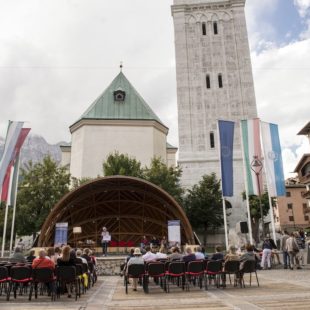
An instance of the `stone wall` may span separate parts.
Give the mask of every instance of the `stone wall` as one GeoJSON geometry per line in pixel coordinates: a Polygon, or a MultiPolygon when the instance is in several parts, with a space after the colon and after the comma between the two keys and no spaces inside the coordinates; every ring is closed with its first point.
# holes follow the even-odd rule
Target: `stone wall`
{"type": "Polygon", "coordinates": [[[118,258],[113,257],[109,258],[110,257],[107,257],[103,258],[97,258],[97,275],[101,276],[104,275],[110,275],[108,276],[115,275],[119,275],[120,273],[120,267],[125,261],[125,257],[116,257],[118,258]]]}

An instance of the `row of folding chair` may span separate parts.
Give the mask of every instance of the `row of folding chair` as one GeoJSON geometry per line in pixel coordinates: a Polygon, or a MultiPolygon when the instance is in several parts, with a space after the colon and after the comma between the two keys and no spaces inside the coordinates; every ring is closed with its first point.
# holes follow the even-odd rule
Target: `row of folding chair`
{"type": "Polygon", "coordinates": [[[45,291],[51,296],[51,300],[55,300],[56,296],[59,298],[61,293],[67,288],[72,288],[75,294],[75,298],[77,301],[77,297],[81,296],[81,292],[84,293],[93,286],[97,279],[94,266],[92,263],[87,266],[86,264],[78,264],[75,266],[57,266],[55,271],[48,268],[41,268],[33,269],[28,265],[14,265],[6,264],[8,265],[0,264],[0,296],[4,293],[8,301],[9,301],[12,291],[15,299],[18,293],[20,295],[27,294],[29,289],[29,300],[31,300],[33,291],[36,299],[38,295],[38,290],[41,296],[45,291]]]}
{"type": "Polygon", "coordinates": [[[171,285],[176,285],[184,290],[184,289],[189,290],[191,286],[198,286],[201,290],[203,287],[207,290],[212,281],[217,288],[226,286],[226,276],[228,276],[231,285],[231,274],[233,277],[233,283],[236,287],[239,283],[241,287],[245,287],[244,278],[245,273],[250,273],[250,286],[252,279],[252,273],[255,273],[258,286],[259,286],[255,262],[249,261],[244,263],[242,271],[240,271],[240,265],[239,261],[227,261],[224,265],[222,260],[215,261],[201,260],[198,260],[185,263],[181,261],[165,262],[151,262],[144,265],[130,265],[124,279],[124,282],[126,294],[128,293],[129,278],[138,278],[139,282],[142,286],[145,293],[149,293],[149,286],[150,278],[153,278],[155,283],[159,285],[162,289],[168,293],[171,285]]]}

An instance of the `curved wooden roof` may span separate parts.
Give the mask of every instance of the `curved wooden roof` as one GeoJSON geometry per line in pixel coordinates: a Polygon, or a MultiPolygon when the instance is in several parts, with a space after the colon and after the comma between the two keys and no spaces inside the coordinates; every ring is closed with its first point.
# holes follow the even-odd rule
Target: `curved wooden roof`
{"type": "Polygon", "coordinates": [[[42,227],[39,242],[39,246],[49,246],[54,243],[55,229],[55,224],[59,222],[68,222],[69,229],[68,234],[68,242],[83,241],[89,239],[94,240],[99,247],[101,230],[104,225],[108,230],[112,236],[112,241],[132,241],[137,245],[139,244],[142,236],[145,235],[149,238],[153,236],[160,238],[167,235],[167,224],[168,220],[180,219],[181,223],[181,243],[194,243],[192,228],[181,206],[165,191],[151,183],[138,178],[122,176],[111,176],[97,179],[89,182],[70,192],[66,195],[54,206],[42,227]],[[75,236],[77,238],[75,241],[72,230],[77,226],[82,227],[82,233],[75,236]]]}

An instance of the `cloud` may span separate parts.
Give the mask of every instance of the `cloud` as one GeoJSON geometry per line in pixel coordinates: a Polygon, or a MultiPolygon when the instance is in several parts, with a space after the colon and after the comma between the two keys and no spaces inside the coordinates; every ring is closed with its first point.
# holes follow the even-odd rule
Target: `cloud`
{"type": "Polygon", "coordinates": [[[296,135],[299,131],[309,120],[310,112],[309,114],[310,82],[310,59],[308,56],[310,53],[310,40],[299,41],[277,49],[275,48],[264,51],[260,54],[252,53],[252,60],[257,102],[259,117],[265,121],[278,124],[279,126],[281,144],[284,149],[284,167],[286,175],[293,170],[292,165],[294,158],[296,166],[296,160],[302,155],[297,150],[293,151],[297,145],[298,149],[304,150],[305,146],[301,137],[296,135]]]}
{"type": "Polygon", "coordinates": [[[269,18],[276,10],[279,4],[279,0],[252,0],[246,2],[245,11],[246,15],[246,19],[249,36],[249,41],[251,49],[259,51],[264,50],[268,48],[275,43],[271,39],[275,34],[275,29],[270,18],[269,18]]]}
{"type": "Polygon", "coordinates": [[[310,4],[310,0],[294,0],[294,4],[295,4],[301,17],[305,17],[308,13],[309,15],[310,4]]]}

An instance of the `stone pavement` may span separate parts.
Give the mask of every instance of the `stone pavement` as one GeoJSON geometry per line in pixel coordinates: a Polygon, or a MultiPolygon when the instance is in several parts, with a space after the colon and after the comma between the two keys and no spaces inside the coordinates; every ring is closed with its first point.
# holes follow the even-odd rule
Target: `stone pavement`
{"type": "Polygon", "coordinates": [[[255,278],[252,278],[252,287],[249,286],[246,277],[246,289],[235,288],[229,285],[226,289],[218,289],[211,287],[206,291],[191,287],[190,292],[183,291],[179,288],[173,286],[169,294],[165,293],[159,288],[151,285],[149,294],[144,294],[141,287],[136,293],[129,287],[129,292],[126,296],[123,284],[123,278],[113,276],[105,277],[101,277],[94,287],[77,301],[70,299],[65,296],[61,296],[56,302],[52,302],[44,296],[38,296],[37,300],[28,301],[26,297],[18,296],[16,300],[12,299],[6,303],[4,296],[0,296],[0,310],[35,310],[39,309],[54,310],[100,310],[140,310],[151,309],[170,310],[175,309],[186,310],[195,309],[199,310],[234,309],[248,310],[257,309],[279,309],[283,310],[288,309],[310,309],[310,268],[306,268],[302,270],[288,270],[278,269],[262,271],[258,272],[260,287],[257,287],[255,278]]]}

